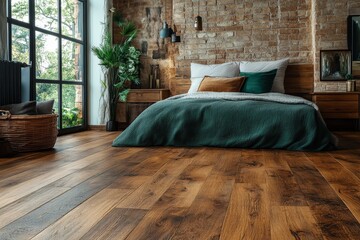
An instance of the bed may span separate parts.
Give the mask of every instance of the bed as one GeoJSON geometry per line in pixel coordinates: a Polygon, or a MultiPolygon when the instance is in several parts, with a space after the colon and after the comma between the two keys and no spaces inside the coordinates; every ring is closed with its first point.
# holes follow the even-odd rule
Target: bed
{"type": "Polygon", "coordinates": [[[261,148],[282,149],[302,151],[317,151],[330,150],[336,148],[336,139],[327,128],[316,105],[305,99],[312,90],[313,65],[294,65],[288,67],[285,79],[285,94],[279,93],[267,93],[257,94],[237,92],[205,92],[185,93],[190,86],[189,82],[184,79],[174,79],[170,84],[171,90],[174,96],[168,99],[155,103],[147,109],[123,132],[113,141],[113,146],[117,147],[130,146],[170,146],[193,147],[207,146],[214,147],[261,148]]]}

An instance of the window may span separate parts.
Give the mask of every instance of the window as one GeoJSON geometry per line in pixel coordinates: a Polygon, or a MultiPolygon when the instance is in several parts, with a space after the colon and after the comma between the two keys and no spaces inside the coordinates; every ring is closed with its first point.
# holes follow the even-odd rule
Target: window
{"type": "Polygon", "coordinates": [[[8,19],[10,59],[14,61],[19,61],[28,63],[32,66],[30,71],[31,87],[31,98],[40,101],[55,99],[55,104],[54,108],[59,117],[58,126],[61,133],[84,129],[86,125],[86,55],[85,51],[86,47],[86,0],[8,0],[8,19]]]}

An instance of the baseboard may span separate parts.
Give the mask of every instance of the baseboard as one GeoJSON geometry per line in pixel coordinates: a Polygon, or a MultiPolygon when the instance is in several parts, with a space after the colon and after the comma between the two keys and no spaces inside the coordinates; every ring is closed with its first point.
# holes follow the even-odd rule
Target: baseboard
{"type": "Polygon", "coordinates": [[[105,131],[106,129],[105,125],[88,125],[88,129],[91,130],[101,131],[105,131]]]}

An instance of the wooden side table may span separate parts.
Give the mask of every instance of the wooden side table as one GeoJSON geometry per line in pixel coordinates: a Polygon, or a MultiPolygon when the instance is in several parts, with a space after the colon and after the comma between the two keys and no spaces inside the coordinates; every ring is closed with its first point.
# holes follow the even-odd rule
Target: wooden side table
{"type": "Polygon", "coordinates": [[[359,130],[360,106],[360,92],[318,92],[312,94],[312,101],[317,104],[322,115],[325,120],[330,119],[348,119],[353,120],[356,124],[356,129],[359,130]]]}
{"type": "Polygon", "coordinates": [[[168,89],[131,89],[128,95],[127,99],[127,103],[154,103],[158,101],[163,100],[169,97],[170,95],[170,90],[168,89]]]}
{"type": "Polygon", "coordinates": [[[124,109],[124,113],[125,119],[123,119],[123,122],[125,122],[125,125],[128,125],[136,119],[136,117],[148,107],[152,104],[158,101],[163,100],[169,97],[170,95],[170,90],[168,89],[131,89],[127,97],[127,102],[122,104],[126,105],[125,106],[124,109]]]}

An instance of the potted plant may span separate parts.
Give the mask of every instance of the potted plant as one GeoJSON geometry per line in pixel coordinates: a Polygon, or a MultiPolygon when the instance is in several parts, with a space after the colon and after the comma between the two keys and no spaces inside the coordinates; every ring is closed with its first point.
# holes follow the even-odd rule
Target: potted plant
{"type": "Polygon", "coordinates": [[[105,99],[105,95],[107,95],[107,106],[109,114],[109,119],[106,124],[106,131],[113,131],[117,130],[116,113],[117,105],[118,101],[126,101],[127,95],[130,89],[131,83],[139,84],[139,63],[140,51],[138,50],[131,44],[137,33],[137,29],[134,23],[126,20],[118,13],[115,13],[113,19],[115,24],[119,27],[120,35],[120,41],[114,45],[113,42],[112,37],[109,31],[105,32],[102,44],[98,47],[92,47],[92,51],[99,59],[104,75],[104,79],[102,83],[103,90],[102,94],[102,98],[105,99]]]}

